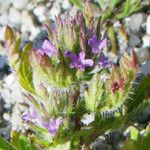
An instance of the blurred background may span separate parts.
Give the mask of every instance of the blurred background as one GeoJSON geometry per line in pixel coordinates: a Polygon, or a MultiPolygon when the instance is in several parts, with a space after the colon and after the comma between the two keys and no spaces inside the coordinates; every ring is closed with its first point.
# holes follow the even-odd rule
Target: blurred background
{"type": "MultiPolygon", "coordinates": [[[[0,135],[7,139],[10,139],[10,134],[11,128],[21,130],[22,123],[21,119],[21,115],[28,107],[25,102],[25,97],[21,94],[22,90],[17,82],[14,73],[13,75],[9,67],[7,57],[7,53],[4,47],[4,34],[6,25],[10,25],[23,39],[22,44],[33,40],[36,45],[40,44],[41,40],[46,36],[45,30],[43,28],[43,24],[53,24],[55,17],[59,15],[63,17],[67,14],[74,16],[73,15],[79,10],[83,11],[84,1],[80,0],[15,0],[0,0],[0,135]]],[[[122,4],[126,1],[119,3],[115,6],[108,7],[110,0],[92,0],[92,6],[95,14],[98,18],[102,14],[103,23],[102,27],[104,31],[108,29],[108,35],[110,39],[111,47],[110,54],[114,57],[119,54],[126,49],[130,47],[134,48],[138,56],[139,61],[141,64],[143,74],[150,74],[150,0],[141,0],[140,6],[137,7],[141,9],[136,9],[130,12],[132,5],[127,7],[130,9],[124,10],[122,4]]],[[[135,118],[138,123],[142,125],[150,120],[150,108],[148,108],[143,112],[142,112],[135,118]]],[[[131,0],[134,4],[137,0],[131,0]]]]}

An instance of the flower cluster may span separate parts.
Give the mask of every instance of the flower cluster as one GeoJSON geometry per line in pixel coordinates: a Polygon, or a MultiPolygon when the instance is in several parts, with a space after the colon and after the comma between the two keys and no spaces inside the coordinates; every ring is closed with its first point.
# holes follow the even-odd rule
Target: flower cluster
{"type": "Polygon", "coordinates": [[[46,121],[43,116],[42,116],[38,110],[33,107],[30,107],[27,113],[23,114],[22,118],[24,121],[28,121],[34,123],[39,126],[43,128],[43,127],[47,129],[49,133],[50,133],[54,136],[56,136],[57,133],[59,128],[62,123],[62,118],[60,117],[56,119],[52,116],[49,121],[46,121]]]}
{"type": "MultiPolygon", "coordinates": [[[[79,69],[84,72],[86,67],[93,67],[94,65],[94,61],[91,59],[85,59],[86,55],[87,54],[83,51],[80,51],[78,55],[68,50],[67,49],[64,53],[65,56],[71,59],[70,69],[71,68],[75,68],[79,69]]],[[[93,54],[101,53],[99,58],[98,65],[103,66],[101,67],[107,68],[110,64],[110,63],[107,57],[105,57],[103,53],[101,51],[102,49],[107,47],[107,39],[99,40],[98,38],[98,41],[96,35],[93,35],[90,39],[89,37],[88,43],[92,50],[93,54]]],[[[46,39],[43,43],[42,48],[41,48],[37,50],[40,55],[44,56],[45,53],[48,57],[57,56],[58,52],[58,49],[57,51],[56,47],[53,42],[49,41],[46,39]]]]}

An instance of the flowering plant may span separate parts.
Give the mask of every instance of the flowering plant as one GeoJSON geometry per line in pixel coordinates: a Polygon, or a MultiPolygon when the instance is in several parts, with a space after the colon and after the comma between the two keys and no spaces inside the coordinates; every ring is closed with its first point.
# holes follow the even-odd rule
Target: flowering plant
{"type": "MultiPolygon", "coordinates": [[[[105,52],[107,50],[109,42],[105,36],[101,37],[100,34],[100,20],[96,21],[88,2],[87,2],[83,13],[79,13],[74,17],[67,16],[65,20],[60,17],[56,17],[56,25],[51,27],[46,26],[48,34],[48,36],[39,48],[35,48],[33,44],[29,43],[23,48],[21,48],[21,39],[13,32],[11,28],[7,26],[5,37],[10,64],[21,85],[26,91],[26,97],[28,98],[30,106],[29,110],[22,117],[23,123],[28,125],[28,129],[32,130],[30,134],[26,133],[26,136],[29,137],[30,144],[34,144],[34,149],[50,149],[54,148],[59,149],[80,149],[81,147],[84,149],[88,149],[90,144],[107,131],[108,132],[121,128],[130,121],[143,104],[147,104],[149,101],[144,102],[145,96],[145,89],[149,88],[150,77],[144,77],[142,80],[136,79],[140,69],[136,55],[133,49],[129,54],[125,52],[118,63],[107,56],[105,52]]],[[[17,148],[19,144],[16,139],[21,137],[26,138],[23,135],[15,131],[12,131],[12,142],[17,148]]]]}

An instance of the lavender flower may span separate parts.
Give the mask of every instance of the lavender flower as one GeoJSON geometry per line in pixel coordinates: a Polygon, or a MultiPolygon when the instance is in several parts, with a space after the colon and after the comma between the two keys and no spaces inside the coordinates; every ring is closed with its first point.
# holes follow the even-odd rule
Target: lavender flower
{"type": "Polygon", "coordinates": [[[99,59],[98,65],[103,67],[104,68],[109,68],[107,67],[111,64],[107,57],[105,57],[103,53],[101,53],[99,59]]]}
{"type": "Polygon", "coordinates": [[[23,113],[22,119],[25,121],[29,121],[34,123],[42,127],[43,127],[43,123],[45,122],[43,118],[39,113],[38,110],[37,111],[34,107],[30,107],[28,112],[24,114],[23,113]]]}
{"type": "Polygon", "coordinates": [[[90,39],[89,37],[88,43],[91,48],[92,48],[92,52],[96,54],[96,53],[100,52],[98,51],[105,47],[107,46],[107,39],[106,38],[101,40],[97,39],[96,35],[93,35],[90,39]]]}
{"type": "Polygon", "coordinates": [[[59,128],[62,123],[62,118],[60,117],[56,119],[53,117],[51,117],[50,120],[50,122],[45,122],[45,124],[43,124],[48,130],[48,132],[52,134],[54,136],[56,136],[57,133],[59,128]]]}
{"type": "Polygon", "coordinates": [[[37,50],[43,57],[45,53],[46,54],[50,57],[53,55],[57,55],[58,53],[58,52],[55,45],[51,42],[47,40],[46,39],[43,43],[42,48],[37,50]]]}
{"type": "Polygon", "coordinates": [[[72,63],[70,65],[71,68],[77,68],[81,70],[81,71],[85,71],[85,67],[92,67],[94,63],[93,64],[93,60],[89,59],[85,59],[85,52],[80,52],[78,57],[76,54],[72,54],[71,52],[67,51],[65,51],[65,55],[66,57],[70,57],[72,59],[72,63]]]}

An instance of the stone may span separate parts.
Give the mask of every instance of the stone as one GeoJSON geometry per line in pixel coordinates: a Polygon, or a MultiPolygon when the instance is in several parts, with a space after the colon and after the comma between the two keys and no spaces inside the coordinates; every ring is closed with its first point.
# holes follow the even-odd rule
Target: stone
{"type": "Polygon", "coordinates": [[[53,5],[52,9],[49,11],[48,15],[49,19],[55,20],[55,16],[58,16],[60,14],[61,10],[60,4],[56,1],[53,5]]]}
{"type": "Polygon", "coordinates": [[[25,8],[26,8],[27,4],[28,4],[28,0],[12,0],[12,1],[14,8],[19,9],[17,10],[21,10],[25,8]]]}
{"type": "Polygon", "coordinates": [[[90,114],[85,114],[81,120],[83,123],[83,124],[87,125],[94,121],[94,114],[92,113],[90,114]]]}
{"type": "Polygon", "coordinates": [[[29,12],[27,10],[23,10],[22,13],[22,22],[21,31],[23,34],[28,33],[30,33],[30,37],[29,35],[27,39],[27,36],[26,39],[33,40],[35,38],[39,31],[39,28],[37,27],[35,27],[33,19],[29,12]]]}
{"type": "Polygon", "coordinates": [[[1,91],[1,96],[4,100],[5,101],[4,108],[6,109],[10,109],[11,106],[16,103],[23,102],[21,93],[21,89],[19,84],[15,77],[14,78],[14,74],[11,74],[7,76],[4,81],[3,86],[4,87],[1,91]]]}
{"type": "Polygon", "coordinates": [[[9,22],[8,16],[7,12],[1,15],[0,16],[0,23],[2,26],[6,26],[9,22]]]}
{"type": "Polygon", "coordinates": [[[144,48],[149,48],[150,46],[150,36],[148,35],[146,35],[142,37],[143,45],[144,48]]]}
{"type": "Polygon", "coordinates": [[[146,25],[146,32],[149,36],[150,34],[150,14],[147,18],[146,25]]]}
{"type": "Polygon", "coordinates": [[[134,48],[135,52],[137,53],[138,59],[140,63],[143,63],[149,60],[150,60],[150,54],[149,49],[145,48],[134,48]]]}
{"type": "Polygon", "coordinates": [[[4,41],[5,28],[6,27],[0,27],[0,41],[4,41]]]}
{"type": "Polygon", "coordinates": [[[6,64],[7,60],[6,56],[0,56],[0,69],[3,69],[6,64]]]}
{"type": "Polygon", "coordinates": [[[43,5],[39,5],[41,6],[37,6],[34,10],[33,12],[37,17],[40,22],[46,21],[46,7],[43,5]]]}
{"type": "Polygon", "coordinates": [[[142,63],[141,70],[144,75],[150,75],[150,61],[147,62],[143,64],[142,63]]]}
{"type": "Polygon", "coordinates": [[[62,4],[62,8],[65,10],[69,9],[71,6],[70,2],[68,0],[64,0],[62,4]]]}
{"type": "Polygon", "coordinates": [[[0,11],[1,13],[5,11],[8,11],[6,10],[10,7],[11,3],[11,0],[0,0],[0,11]]]}
{"type": "Polygon", "coordinates": [[[21,24],[22,20],[22,17],[19,11],[12,7],[11,7],[9,11],[9,16],[8,17],[11,23],[16,24],[21,24]]]}
{"type": "Polygon", "coordinates": [[[131,47],[134,47],[140,44],[141,42],[140,38],[136,35],[135,34],[131,34],[129,39],[129,43],[131,47]]]}
{"type": "Polygon", "coordinates": [[[131,16],[126,18],[125,20],[125,24],[132,32],[137,33],[139,30],[143,22],[143,15],[140,13],[136,14],[135,14],[131,16]]]}

